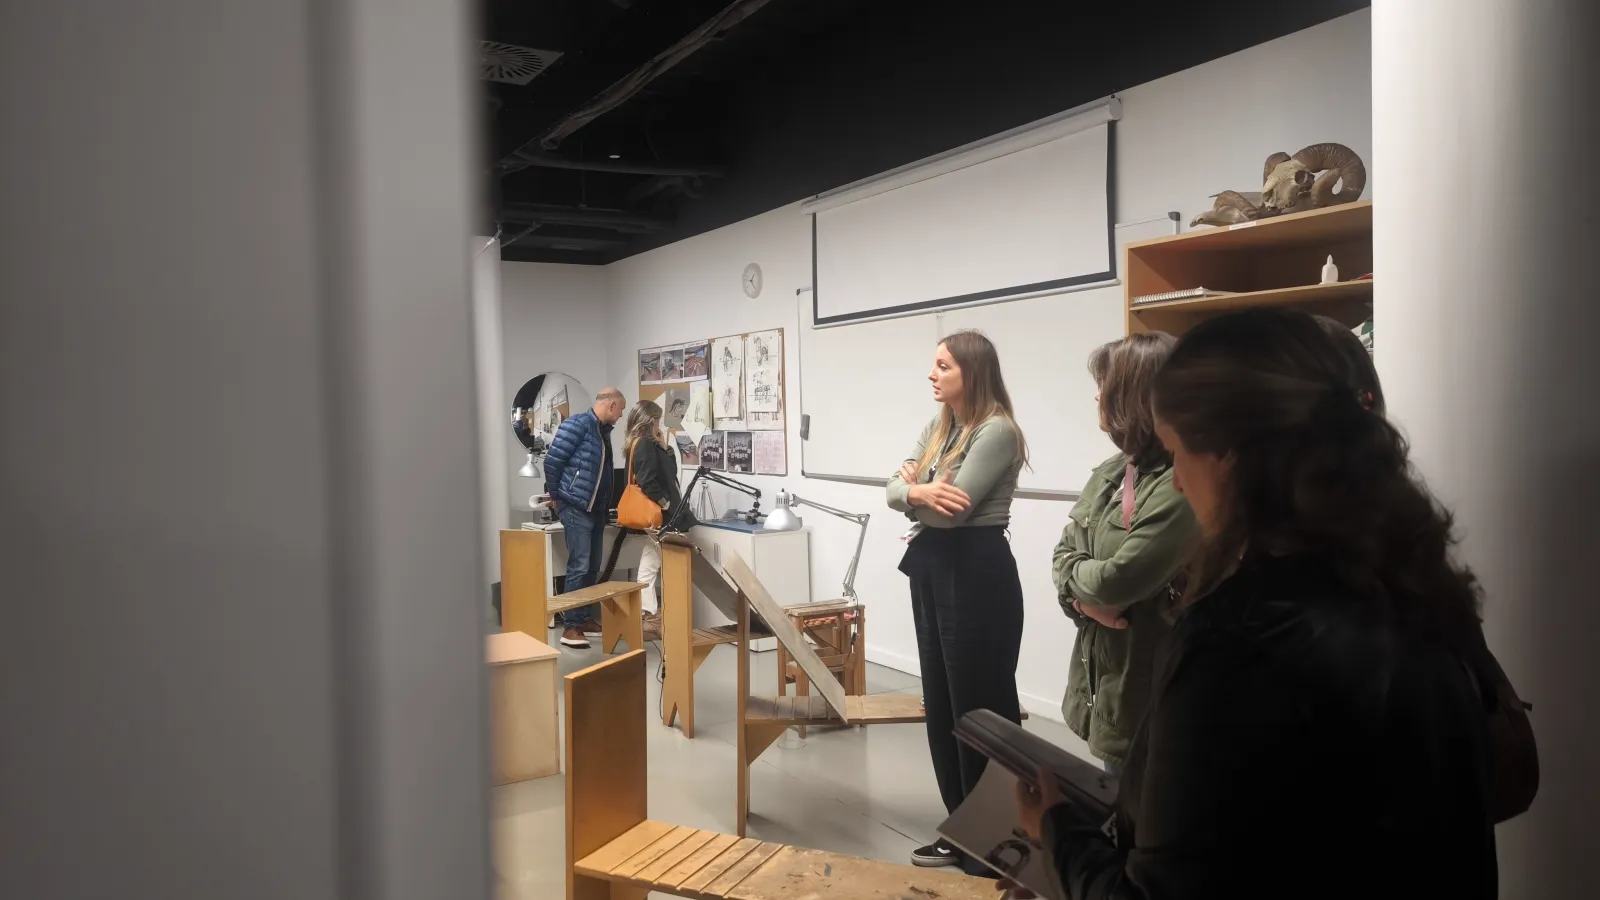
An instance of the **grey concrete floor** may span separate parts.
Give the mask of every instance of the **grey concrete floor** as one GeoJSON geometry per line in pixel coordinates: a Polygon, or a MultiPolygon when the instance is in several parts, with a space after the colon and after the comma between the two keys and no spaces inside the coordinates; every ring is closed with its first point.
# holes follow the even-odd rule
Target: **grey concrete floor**
{"type": "MultiPolygon", "coordinates": [[[[945,813],[936,788],[923,726],[913,724],[810,730],[802,743],[792,729],[758,759],[751,771],[750,836],[761,839],[903,863],[913,849],[931,841],[945,813]]],[[[696,738],[687,741],[678,730],[660,725],[657,645],[649,645],[649,814],[654,819],[732,834],[736,824],[735,646],[719,647],[706,661],[696,676],[696,738]]],[[[496,788],[493,799],[493,834],[497,900],[545,900],[561,896],[564,889],[564,783],[560,775],[496,788]]],[[[869,664],[868,691],[920,693],[919,678],[869,664]]],[[[777,689],[774,653],[751,654],[752,693],[770,695],[777,689]]],[[[586,651],[563,650],[558,669],[563,676],[605,659],[597,648],[586,651]]],[[[1034,716],[1027,727],[1064,746],[1075,742],[1063,725],[1034,716]]]]}

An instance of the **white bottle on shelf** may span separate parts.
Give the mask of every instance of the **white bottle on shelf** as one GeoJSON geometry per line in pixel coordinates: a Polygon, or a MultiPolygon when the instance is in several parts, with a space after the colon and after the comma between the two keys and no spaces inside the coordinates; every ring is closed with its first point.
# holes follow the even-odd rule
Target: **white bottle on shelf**
{"type": "Polygon", "coordinates": [[[1321,284],[1331,284],[1339,282],[1338,270],[1333,261],[1333,257],[1330,255],[1322,269],[1321,280],[1321,284]]]}

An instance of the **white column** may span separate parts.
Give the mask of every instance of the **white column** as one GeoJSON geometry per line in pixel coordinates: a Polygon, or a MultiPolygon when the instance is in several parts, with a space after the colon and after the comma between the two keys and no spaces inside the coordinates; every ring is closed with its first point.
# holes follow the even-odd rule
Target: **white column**
{"type": "Polygon", "coordinates": [[[322,0],[293,3],[58,0],[0,4],[0,500],[0,890],[6,898],[229,898],[233,900],[426,900],[490,896],[479,489],[468,242],[474,174],[469,99],[484,88],[473,76],[470,4],[459,0],[322,0]]]}
{"type": "Polygon", "coordinates": [[[505,450],[506,436],[511,426],[510,407],[504,388],[500,272],[500,246],[498,238],[480,237],[472,238],[473,268],[473,323],[480,435],[479,442],[485,576],[485,603],[489,585],[499,581],[499,531],[510,523],[510,513],[507,498],[509,474],[505,450]]]}
{"type": "Polygon", "coordinates": [[[1482,579],[1490,644],[1534,711],[1544,782],[1532,812],[1498,829],[1502,898],[1574,898],[1594,896],[1599,862],[1592,818],[1600,803],[1600,593],[1594,568],[1600,559],[1600,406],[1600,178],[1596,174],[1600,20],[1593,0],[1375,0],[1373,7],[1374,158],[1385,174],[1383,196],[1375,204],[1376,356],[1393,415],[1413,441],[1414,457],[1433,488],[1456,513],[1462,556],[1482,579]]]}

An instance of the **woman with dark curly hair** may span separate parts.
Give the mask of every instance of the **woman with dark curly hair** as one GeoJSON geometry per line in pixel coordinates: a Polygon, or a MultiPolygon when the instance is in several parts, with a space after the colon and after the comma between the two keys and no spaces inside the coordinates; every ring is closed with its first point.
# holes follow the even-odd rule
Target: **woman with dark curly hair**
{"type": "Polygon", "coordinates": [[[1412,473],[1403,437],[1372,407],[1381,395],[1335,336],[1306,314],[1256,310],[1210,319],[1182,337],[1156,379],[1153,400],[1157,433],[1173,457],[1176,484],[1195,513],[1203,537],[1188,574],[1183,610],[1159,664],[1150,712],[1131,745],[1111,839],[1051,789],[1019,792],[1021,825],[1047,847],[1064,897],[1081,898],[1491,898],[1498,892],[1486,712],[1464,663],[1483,649],[1475,577],[1452,558],[1451,518],[1412,473]]]}

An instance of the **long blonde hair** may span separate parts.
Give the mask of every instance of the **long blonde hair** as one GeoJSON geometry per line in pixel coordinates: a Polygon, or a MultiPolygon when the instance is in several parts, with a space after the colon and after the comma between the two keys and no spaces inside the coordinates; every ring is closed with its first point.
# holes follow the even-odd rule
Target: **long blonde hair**
{"type": "Polygon", "coordinates": [[[937,422],[916,465],[919,478],[934,466],[945,472],[967,451],[977,429],[991,418],[1001,417],[1010,424],[1016,436],[1016,461],[1026,467],[1029,457],[1026,440],[1016,422],[1012,403],[1004,382],[996,348],[984,334],[975,330],[963,330],[950,335],[939,342],[950,354],[961,373],[963,386],[963,420],[965,427],[956,443],[945,453],[944,448],[954,430],[958,427],[956,414],[948,404],[943,405],[937,422]]]}
{"type": "Polygon", "coordinates": [[[663,416],[663,409],[651,400],[639,400],[630,411],[626,425],[626,432],[630,451],[636,439],[661,443],[658,426],[663,416]]]}

